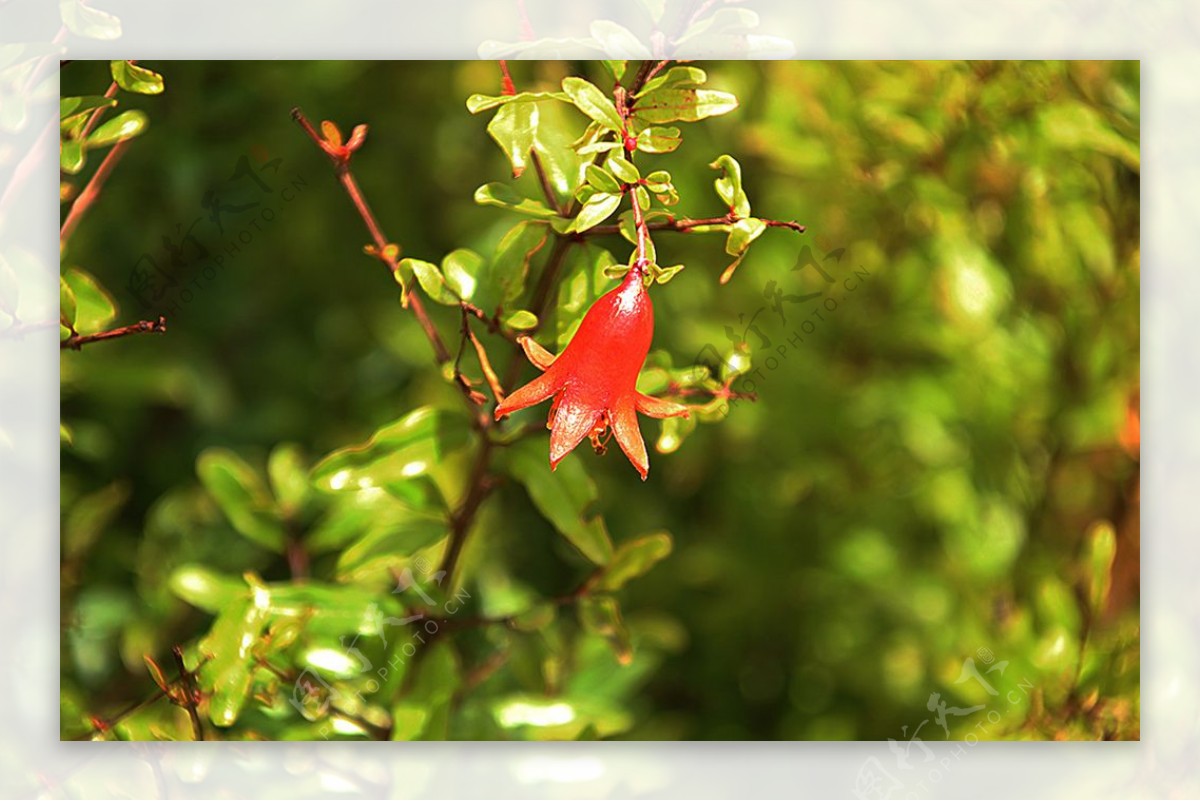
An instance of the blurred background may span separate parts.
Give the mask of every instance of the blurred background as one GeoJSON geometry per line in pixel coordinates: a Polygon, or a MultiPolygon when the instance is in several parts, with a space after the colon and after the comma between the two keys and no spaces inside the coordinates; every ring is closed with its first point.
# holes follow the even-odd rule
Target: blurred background
{"type": "MultiPolygon", "coordinates": [[[[672,555],[621,593],[636,656],[630,666],[584,644],[564,656],[552,628],[529,658],[577,698],[603,699],[604,713],[576,735],[679,739],[979,739],[1131,739],[1139,734],[1139,69],[1136,62],[705,63],[710,86],[737,94],[738,111],[687,127],[679,151],[638,161],[670,170],[688,217],[723,214],[707,164],[723,152],[738,158],[756,215],[804,223],[808,233],[767,230],[725,287],[716,281],[729,262],[721,235],[658,233],[659,263],[687,268],[655,293],[655,360],[681,366],[744,342],[753,366],[733,387],[757,395],[717,423],[663,433],[660,421],[642,420],[653,467],[644,485],[619,453],[575,455],[599,486],[597,505],[616,543],[660,529],[674,538],[672,555]]],[[[62,265],[86,268],[119,303],[118,325],[164,313],[170,330],[62,353],[62,416],[71,433],[62,453],[62,736],[86,735],[89,715],[109,715],[155,691],[142,656],[170,664],[170,646],[205,636],[213,616],[184,601],[170,580],[184,564],[286,582],[288,564],[233,532],[197,478],[196,459],[210,447],[227,448],[261,471],[278,444],[291,442],[309,463],[426,404],[458,404],[387,274],[361,251],[368,237],[324,158],[288,117],[294,105],[316,119],[371,126],[354,170],[386,232],[410,256],[436,261],[456,247],[490,253],[516,216],[472,202],[477,185],[510,179],[509,163],[463,104],[468,94],[500,92],[496,63],[145,62],[167,80],[163,95],[121,97],[149,117],[70,243],[62,265]],[[190,247],[224,255],[224,267],[151,288],[136,276],[163,266],[190,231],[190,247]]],[[[490,604],[512,586],[546,597],[573,587],[584,568],[519,490],[489,500],[464,585],[490,604]]],[[[442,734],[453,737],[539,736],[534,723],[514,728],[465,700],[442,734]]],[[[551,89],[572,73],[603,82],[597,63],[510,63],[519,89],[551,89]]],[[[531,688],[520,656],[470,694],[488,711],[531,688]]],[[[62,70],[62,96],[102,94],[111,80],[108,62],[74,62],[62,70]]],[[[130,718],[124,737],[177,736],[181,711],[164,704],[130,718]]],[[[459,647],[467,655],[510,646],[508,635],[481,631],[459,647]]],[[[314,736],[246,717],[238,736],[314,736]]],[[[434,321],[452,338],[458,314],[434,307],[434,321]]],[[[504,365],[514,354],[498,337],[487,343],[504,365]]],[[[630,247],[615,235],[606,245],[623,261],[630,247]]],[[[532,174],[516,186],[537,197],[532,174]]]]}

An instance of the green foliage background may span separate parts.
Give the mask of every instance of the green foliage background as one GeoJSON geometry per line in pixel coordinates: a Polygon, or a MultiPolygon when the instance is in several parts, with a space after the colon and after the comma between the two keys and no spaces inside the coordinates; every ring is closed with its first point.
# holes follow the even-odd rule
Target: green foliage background
{"type": "MultiPolygon", "coordinates": [[[[125,286],[136,261],[188,226],[227,266],[159,304],[170,330],[63,352],[62,549],[62,736],[93,736],[92,716],[107,718],[156,692],[145,654],[174,682],[173,645],[198,672],[205,736],[227,738],[878,738],[938,737],[1120,739],[1138,737],[1139,70],[1137,63],[708,63],[709,85],[738,96],[736,112],[687,126],[676,153],[638,156],[643,169],[670,169],[686,216],[723,215],[708,163],[722,152],[739,159],[755,214],[805,223],[807,234],[768,229],[725,287],[716,281],[729,262],[722,234],[656,233],[660,264],[687,268],[653,292],[658,322],[651,364],[685,369],[709,345],[725,357],[744,335],[753,367],[733,388],[758,393],[718,423],[668,431],[683,440],[672,454],[652,451],[650,479],[643,484],[616,448],[599,458],[584,445],[549,478],[543,434],[507,452],[512,477],[487,499],[466,550],[461,589],[438,585],[429,575],[444,541],[441,503],[453,505],[468,481],[468,450],[432,438],[427,476],[368,504],[308,482],[315,461],[427,405],[463,419],[462,404],[380,263],[361,254],[367,236],[325,159],[289,118],[289,108],[371,130],[353,168],[383,227],[407,256],[435,262],[458,247],[489,254],[519,216],[472,202],[476,186],[511,179],[508,162],[463,103],[470,93],[499,94],[496,63],[147,62],[167,79],[163,95],[120,95],[149,119],[69,244],[62,264],[87,269],[119,303],[116,325],[147,317],[125,286]],[[538,604],[573,592],[593,569],[519,487],[543,481],[596,501],[567,504],[579,522],[599,512],[617,545],[669,531],[672,553],[616,594],[629,643],[604,602],[538,604]],[[209,222],[203,196],[231,175],[240,157],[283,160],[265,179],[295,192],[269,222],[229,213],[223,235],[209,222]],[[410,641],[411,626],[378,627],[422,599],[392,590],[406,566],[440,607],[460,596],[450,621],[519,616],[505,625],[454,625],[373,690],[366,683],[410,641]],[[296,674],[313,668],[332,688],[294,708],[296,674]],[[286,542],[305,544],[313,582],[291,577],[286,542]],[[933,721],[930,693],[971,714],[933,721]],[[969,657],[991,684],[957,682],[969,657]],[[797,264],[806,245],[834,281],[797,264]],[[768,282],[786,295],[822,297],[771,306],[768,282]]],[[[190,739],[186,709],[161,700],[125,717],[107,737],[190,739]]],[[[511,63],[518,88],[553,90],[570,74],[612,86],[598,63],[511,63]]],[[[62,71],[62,95],[100,95],[110,82],[108,63],[74,62],[62,71]]],[[[447,341],[458,344],[458,312],[428,304],[447,341]]],[[[483,337],[500,373],[517,351],[500,336],[483,337]]],[[[563,290],[565,306],[592,298],[602,285],[563,290]]],[[[541,198],[532,169],[514,185],[528,197],[541,198]]],[[[631,245],[614,235],[601,242],[624,262],[631,245]]],[[[662,421],[641,420],[649,444],[660,438],[662,421]]],[[[571,139],[588,120],[571,111],[571,139]]],[[[226,203],[256,199],[239,189],[226,203]]],[[[520,420],[544,420],[544,405],[520,420]]]]}

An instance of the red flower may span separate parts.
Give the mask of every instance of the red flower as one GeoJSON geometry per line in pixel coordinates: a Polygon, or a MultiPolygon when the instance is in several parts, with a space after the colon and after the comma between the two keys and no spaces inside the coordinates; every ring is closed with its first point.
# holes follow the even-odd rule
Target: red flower
{"type": "Polygon", "coordinates": [[[496,408],[496,419],[553,397],[548,423],[551,433],[549,458],[552,469],[587,436],[598,452],[603,452],[602,435],[610,428],[623,452],[645,480],[648,473],[648,456],[638,425],[637,412],[658,418],[688,415],[688,407],[637,392],[636,381],[651,344],[653,332],[653,308],[643,279],[644,269],[639,265],[630,270],[621,284],[600,298],[587,312],[576,333],[561,355],[556,357],[527,336],[519,340],[529,360],[544,373],[506,397],[496,408]]]}

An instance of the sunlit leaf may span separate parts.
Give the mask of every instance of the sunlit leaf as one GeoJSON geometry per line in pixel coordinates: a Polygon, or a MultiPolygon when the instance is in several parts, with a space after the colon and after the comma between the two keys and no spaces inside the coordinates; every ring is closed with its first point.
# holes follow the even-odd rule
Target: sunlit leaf
{"type": "Polygon", "coordinates": [[[574,105],[585,114],[609,130],[620,131],[624,126],[613,102],[597,87],[584,79],[576,77],[563,78],[562,86],[574,105]]]}
{"type": "Polygon", "coordinates": [[[188,563],[181,565],[171,572],[168,584],[172,592],[187,603],[211,614],[217,614],[235,602],[249,597],[249,588],[242,578],[221,574],[202,565],[188,563]]]}
{"type": "Polygon", "coordinates": [[[93,333],[105,329],[116,317],[117,311],[115,302],[109,293],[88,273],[77,267],[71,267],[64,274],[64,280],[70,285],[76,306],[74,326],[79,333],[93,333]]]}
{"type": "Polygon", "coordinates": [[[622,200],[622,195],[608,192],[597,192],[586,201],[569,227],[567,231],[584,232],[600,224],[615,212],[622,200]]]}
{"type": "Polygon", "coordinates": [[[337,450],[325,457],[313,468],[312,479],[321,489],[357,491],[423,475],[442,460],[447,453],[465,444],[469,426],[464,418],[432,407],[422,407],[379,429],[363,444],[337,450]]]}
{"type": "Polygon", "coordinates": [[[636,138],[638,150],[653,154],[659,154],[672,152],[678,148],[682,142],[681,130],[672,126],[650,126],[639,132],[636,138]]]}
{"type": "Polygon", "coordinates": [[[104,147],[139,136],[145,129],[148,123],[148,118],[144,113],[138,110],[127,110],[109,119],[96,128],[87,138],[87,148],[94,148],[104,147]]]}
{"type": "Polygon", "coordinates": [[[742,185],[742,173],[740,165],[734,158],[728,155],[722,155],[708,166],[720,171],[722,175],[714,181],[717,194],[730,210],[739,217],[749,217],[751,212],[750,204],[742,185]]]}
{"type": "Polygon", "coordinates": [[[484,277],[485,263],[480,255],[464,247],[453,251],[443,258],[441,271],[451,291],[462,300],[470,301],[475,299],[480,282],[484,277]]]}
{"type": "Polygon", "coordinates": [[[162,76],[155,72],[127,61],[119,60],[110,61],[110,69],[114,80],[122,90],[131,92],[150,95],[159,94],[164,91],[164,82],[162,76]]]}
{"type": "Polygon", "coordinates": [[[652,125],[677,121],[693,122],[710,117],[725,114],[738,108],[738,101],[733,95],[721,91],[697,89],[661,89],[640,99],[634,109],[634,115],[640,122],[652,125]]]}
{"type": "Polygon", "coordinates": [[[691,66],[676,66],[649,80],[635,97],[642,98],[660,89],[692,87],[702,86],[707,80],[707,75],[703,69],[691,66]]]}
{"type": "Polygon", "coordinates": [[[508,104],[531,104],[538,101],[551,99],[569,102],[569,96],[562,92],[522,92],[514,95],[491,96],[479,94],[473,94],[467,98],[466,104],[469,112],[473,114],[508,104]]]}
{"type": "MultiPolygon", "coordinates": [[[[597,20],[590,24],[590,33],[606,54],[623,59],[647,59],[652,57],[651,50],[630,31],[618,23],[608,20],[597,20]]],[[[625,70],[625,61],[605,61],[604,64],[615,80],[620,80],[625,70]]]]}
{"type": "Polygon", "coordinates": [[[558,217],[557,213],[547,207],[544,203],[526,198],[518,193],[513,188],[506,184],[494,182],[483,185],[476,190],[474,197],[475,202],[481,205],[493,205],[530,216],[542,219],[548,219],[558,217]]]}
{"type": "Polygon", "coordinates": [[[60,125],[63,130],[71,127],[76,123],[89,117],[97,108],[110,108],[117,105],[117,99],[101,96],[77,96],[60,98],[60,125]]]}
{"type": "Polygon", "coordinates": [[[451,288],[441,270],[438,266],[422,260],[410,258],[406,258],[401,261],[402,269],[411,270],[421,287],[432,301],[445,305],[459,305],[460,299],[451,288]]]}

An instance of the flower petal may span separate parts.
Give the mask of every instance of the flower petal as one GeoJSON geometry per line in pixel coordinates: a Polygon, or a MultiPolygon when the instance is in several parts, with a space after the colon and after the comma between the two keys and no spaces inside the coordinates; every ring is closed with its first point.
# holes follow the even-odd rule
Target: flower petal
{"type": "Polygon", "coordinates": [[[550,462],[552,469],[594,429],[603,411],[602,409],[586,404],[580,398],[565,394],[560,397],[554,417],[551,423],[550,462]]]}
{"type": "Polygon", "coordinates": [[[541,402],[553,395],[560,387],[558,376],[551,372],[545,372],[510,394],[496,407],[495,416],[497,420],[513,412],[541,402]]]}
{"type": "Polygon", "coordinates": [[[551,353],[529,336],[520,336],[517,341],[521,346],[530,362],[543,371],[547,370],[554,362],[557,357],[551,353]]]}
{"type": "Polygon", "coordinates": [[[663,418],[680,416],[689,417],[689,410],[687,406],[663,399],[643,394],[637,393],[636,405],[637,411],[654,418],[663,418]]]}
{"type": "Polygon", "coordinates": [[[622,450],[641,475],[643,481],[647,479],[649,465],[646,448],[639,428],[635,405],[632,399],[628,399],[618,405],[610,416],[611,423],[615,438],[622,450]]]}

